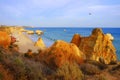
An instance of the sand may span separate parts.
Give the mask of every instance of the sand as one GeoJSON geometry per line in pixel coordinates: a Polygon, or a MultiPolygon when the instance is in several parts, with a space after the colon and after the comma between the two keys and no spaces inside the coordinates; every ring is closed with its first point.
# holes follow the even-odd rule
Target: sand
{"type": "Polygon", "coordinates": [[[34,42],[29,38],[29,35],[24,33],[25,34],[18,32],[20,33],[17,32],[13,32],[12,35],[13,36],[17,39],[17,42],[14,43],[17,44],[19,48],[19,52],[24,53],[25,53],[29,50],[27,49],[31,49],[33,52],[37,52],[39,48],[39,47],[34,46],[34,42]]]}

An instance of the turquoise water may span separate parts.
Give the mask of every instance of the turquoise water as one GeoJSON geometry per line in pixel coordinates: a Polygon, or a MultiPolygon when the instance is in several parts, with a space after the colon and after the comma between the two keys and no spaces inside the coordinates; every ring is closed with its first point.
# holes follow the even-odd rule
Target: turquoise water
{"type": "MultiPolygon", "coordinates": [[[[40,30],[44,31],[44,34],[41,36],[37,36],[36,34],[32,35],[30,35],[30,37],[33,41],[37,41],[38,37],[42,37],[42,38],[47,46],[49,47],[50,46],[54,43],[55,40],[63,40],[69,42],[70,42],[72,38],[75,33],[78,33],[82,36],[89,36],[91,33],[93,29],[94,28],[51,28],[53,27],[49,28],[44,28],[46,27],[42,28],[26,28],[30,30],[34,30],[34,31],[39,29],[40,30]]],[[[116,51],[119,61],[120,59],[120,28],[102,28],[103,32],[106,33],[111,33],[113,35],[114,39],[113,43],[116,49],[116,51]]]]}

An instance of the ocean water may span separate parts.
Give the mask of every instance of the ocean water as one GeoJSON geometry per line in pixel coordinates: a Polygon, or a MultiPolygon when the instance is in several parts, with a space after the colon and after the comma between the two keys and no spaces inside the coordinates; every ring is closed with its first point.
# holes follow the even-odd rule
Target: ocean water
{"type": "MultiPolygon", "coordinates": [[[[94,28],[58,28],[60,27],[52,28],[53,27],[49,28],[43,27],[45,28],[41,27],[40,28],[36,27],[38,28],[25,28],[29,30],[35,30],[33,31],[37,30],[41,30],[44,31],[44,34],[40,36],[36,35],[36,34],[28,36],[34,41],[38,41],[36,40],[40,37],[42,37],[42,38],[48,48],[50,46],[54,43],[55,40],[63,40],[69,42],[70,42],[72,38],[75,33],[78,33],[82,36],[89,36],[91,33],[93,29],[94,28]]],[[[102,28],[103,32],[103,33],[107,34],[105,33],[111,33],[114,38],[113,45],[115,46],[117,55],[118,56],[118,60],[120,60],[120,28],[102,28]]]]}

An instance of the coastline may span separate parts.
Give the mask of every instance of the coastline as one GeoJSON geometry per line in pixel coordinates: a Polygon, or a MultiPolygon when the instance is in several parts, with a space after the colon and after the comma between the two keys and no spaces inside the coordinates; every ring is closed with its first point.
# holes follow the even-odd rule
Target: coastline
{"type": "MultiPolygon", "coordinates": [[[[113,37],[105,34],[100,28],[96,28],[92,30],[90,35],[88,36],[82,36],[78,33],[71,37],[71,41],[69,42],[68,42],[64,40],[58,40],[50,39],[51,37],[50,35],[53,37],[63,38],[67,38],[66,32],[69,36],[70,34],[68,29],[64,30],[65,29],[60,29],[63,31],[59,33],[56,28],[56,30],[48,30],[41,35],[37,35],[38,40],[34,41],[33,42],[30,36],[34,36],[34,34],[29,34],[25,32],[21,32],[21,29],[15,29],[17,28],[9,29],[11,30],[5,28],[5,32],[9,32],[10,34],[8,35],[15,37],[16,41],[12,45],[11,43],[9,48],[0,47],[0,62],[2,66],[7,68],[9,72],[13,75],[10,75],[15,77],[12,77],[18,80],[23,78],[27,80],[31,79],[34,80],[41,78],[42,80],[47,79],[53,80],[60,79],[62,75],[63,80],[66,80],[66,78],[69,80],[87,80],[89,79],[94,80],[98,79],[99,80],[105,79],[114,80],[119,80],[120,76],[119,78],[120,63],[117,59],[116,51],[114,46],[113,43],[113,37]],[[41,38],[45,36],[50,37],[46,39],[53,41],[53,44],[49,47],[45,47],[47,46],[43,43],[46,41],[41,38]],[[56,31],[52,33],[48,33],[53,31],[56,31]],[[49,34],[49,35],[46,35],[46,33],[49,34]],[[62,36],[64,37],[60,37],[60,35],[62,36]],[[28,70],[30,70],[29,74],[28,70]],[[65,36],[62,35],[64,34],[65,36]],[[12,67],[12,72],[11,70],[12,67]],[[69,76],[66,75],[71,75],[69,76]]],[[[81,30],[82,33],[85,30],[81,30]]],[[[4,70],[5,72],[5,68],[1,68],[4,70]]],[[[87,34],[91,32],[86,32],[87,34]]],[[[71,30],[74,33],[73,29],[71,30]]],[[[1,41],[2,43],[2,38],[1,41]]]]}
{"type": "MultiPolygon", "coordinates": [[[[48,46],[48,47],[52,45],[54,42],[54,40],[59,40],[59,39],[63,40],[67,42],[70,42],[71,39],[75,33],[78,33],[82,36],[89,36],[90,35],[93,28],[94,27],[90,27],[86,28],[87,27],[83,28],[85,27],[79,28],[80,27],[74,28],[64,27],[60,28],[62,27],[58,28],[60,27],[54,27],[56,28],[52,27],[47,28],[49,27],[45,28],[47,27],[38,27],[36,28],[26,28],[30,30],[34,30],[34,31],[38,29],[42,30],[43,31],[47,31],[40,37],[42,37],[44,42],[45,42],[46,46],[48,46]],[[66,32],[64,32],[64,29],[66,29],[66,32]],[[46,37],[47,35],[47,39],[46,37]],[[56,30],[58,31],[55,31],[56,30]],[[62,35],[59,35],[60,34],[62,35]]],[[[120,34],[119,36],[120,33],[119,32],[120,28],[109,27],[107,28],[102,28],[104,33],[106,34],[107,33],[111,33],[115,39],[113,41],[114,46],[115,46],[118,58],[119,61],[120,59],[120,47],[119,49],[120,46],[118,45],[120,42],[120,34]]],[[[39,37],[37,35],[33,35],[29,37],[34,41],[37,41],[37,37],[39,37]]]]}

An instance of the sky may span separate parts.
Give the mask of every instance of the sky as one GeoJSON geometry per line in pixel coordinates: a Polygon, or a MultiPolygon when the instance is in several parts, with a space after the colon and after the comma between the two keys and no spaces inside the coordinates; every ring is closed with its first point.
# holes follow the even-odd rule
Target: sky
{"type": "Polygon", "coordinates": [[[120,27],[120,0],[0,0],[0,24],[3,25],[17,25],[26,26],[45,27],[120,27]]]}

